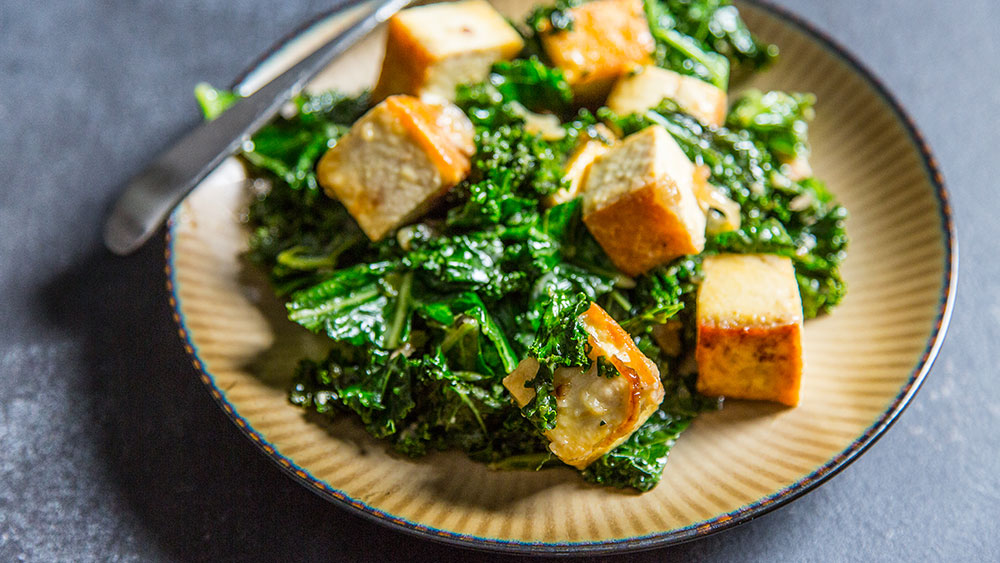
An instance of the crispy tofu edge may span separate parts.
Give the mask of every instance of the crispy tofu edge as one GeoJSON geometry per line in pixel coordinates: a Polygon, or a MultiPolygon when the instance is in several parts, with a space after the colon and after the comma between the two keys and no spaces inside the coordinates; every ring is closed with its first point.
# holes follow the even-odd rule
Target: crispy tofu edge
{"type": "Polygon", "coordinates": [[[668,178],[662,178],[626,194],[604,207],[584,214],[583,221],[615,266],[629,276],[637,276],[652,268],[684,255],[697,254],[704,248],[704,235],[690,233],[680,217],[674,210],[669,193],[678,191],[676,184],[668,178]]]}
{"type": "Polygon", "coordinates": [[[767,400],[793,407],[798,405],[803,365],[801,336],[802,328],[801,323],[769,327],[718,327],[699,324],[697,331],[696,358],[698,365],[697,389],[699,393],[710,396],[723,396],[740,399],[767,400]]]}
{"type": "MultiPolygon", "coordinates": [[[[569,13],[581,22],[572,30],[550,33],[543,27],[541,41],[544,49],[554,64],[565,72],[578,102],[587,105],[597,105],[606,98],[618,77],[634,65],[652,64],[652,55],[655,49],[655,42],[650,32],[641,0],[594,0],[570,9],[569,13]],[[630,25],[627,29],[635,34],[621,44],[613,45],[615,59],[604,64],[596,64],[597,68],[585,68],[571,57],[563,57],[562,52],[582,50],[580,44],[600,30],[595,28],[595,22],[601,22],[600,13],[609,10],[625,14],[624,21],[630,25]],[[621,53],[629,42],[634,44],[636,53],[621,53]]],[[[592,53],[596,51],[607,52],[608,44],[603,40],[593,45],[584,45],[592,53]]]]}

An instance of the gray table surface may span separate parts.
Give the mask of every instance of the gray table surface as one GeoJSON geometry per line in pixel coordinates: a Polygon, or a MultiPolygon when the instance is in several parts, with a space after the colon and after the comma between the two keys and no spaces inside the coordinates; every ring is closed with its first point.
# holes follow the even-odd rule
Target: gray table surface
{"type": "MultiPolygon", "coordinates": [[[[283,475],[236,430],[197,380],[175,332],[163,289],[162,235],[129,259],[113,257],[100,246],[100,223],[123,182],[169,141],[198,120],[191,89],[198,80],[226,84],[270,45],[306,19],[329,8],[332,0],[59,1],[0,0],[0,556],[0,560],[392,560],[425,561],[495,557],[442,546],[374,525],[321,500],[283,475]]],[[[996,182],[1000,119],[1000,2],[905,0],[864,1],[780,0],[783,5],[832,35],[870,66],[915,118],[936,153],[951,190],[962,251],[957,305],[949,337],[923,390],[889,433],[856,463],[817,490],[786,507],[733,530],[681,546],[627,556],[628,560],[700,559],[780,561],[843,560],[1000,560],[1000,407],[998,403],[1000,295],[996,182]]]]}

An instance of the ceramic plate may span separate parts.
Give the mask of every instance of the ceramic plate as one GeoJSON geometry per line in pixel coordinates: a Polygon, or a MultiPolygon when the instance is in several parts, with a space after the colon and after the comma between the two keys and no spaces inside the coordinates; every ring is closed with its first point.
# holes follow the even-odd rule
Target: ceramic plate
{"type": "MultiPolygon", "coordinates": [[[[286,389],[295,361],[303,355],[321,356],[324,344],[284,318],[283,308],[241,258],[248,236],[240,221],[247,192],[242,167],[234,160],[227,161],[176,210],[170,226],[167,253],[168,286],[183,340],[206,387],[238,426],[289,475],[324,498],[381,523],[425,537],[470,547],[516,552],[604,552],[646,548],[684,541],[732,527],[801,496],[853,461],[887,429],[917,391],[943,339],[955,295],[957,251],[945,190],[929,151],[897,103],[856,60],[806,24],[774,8],[755,3],[740,6],[753,31],[781,47],[780,63],[745,86],[814,92],[819,98],[811,131],[814,170],[852,213],[847,228],[852,241],[843,271],[850,293],[833,315],[806,323],[806,363],[800,407],[788,410],[757,403],[729,401],[721,412],[701,415],[672,451],[662,483],[645,495],[588,485],[570,468],[528,472],[494,472],[456,452],[440,453],[414,460],[395,455],[348,417],[332,423],[317,420],[287,402],[286,389]]],[[[237,85],[246,94],[320,44],[357,14],[343,11],[319,20],[276,48],[237,85]]],[[[384,36],[377,32],[326,71],[311,87],[357,90],[373,83],[378,70],[384,36]]],[[[496,7],[517,19],[537,0],[499,0],[496,7]]]]}

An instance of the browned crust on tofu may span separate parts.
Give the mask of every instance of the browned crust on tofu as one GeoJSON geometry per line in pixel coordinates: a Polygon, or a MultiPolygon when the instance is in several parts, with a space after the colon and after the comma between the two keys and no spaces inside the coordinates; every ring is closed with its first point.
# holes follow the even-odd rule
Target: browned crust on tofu
{"type": "Polygon", "coordinates": [[[454,143],[450,136],[451,131],[445,130],[450,124],[446,122],[442,123],[442,107],[425,103],[412,96],[396,95],[386,99],[385,104],[394,117],[399,121],[412,139],[417,142],[435,165],[442,178],[442,190],[446,191],[466,177],[471,167],[470,155],[454,143]]]}
{"type": "Polygon", "coordinates": [[[719,128],[724,124],[728,109],[728,105],[725,92],[722,92],[712,112],[705,116],[709,124],[719,128]]]}
{"type": "Polygon", "coordinates": [[[773,401],[790,406],[798,405],[802,368],[801,324],[791,324],[771,327],[722,327],[699,324],[697,338],[696,357],[698,368],[697,391],[703,395],[773,401]]]}
{"type": "Polygon", "coordinates": [[[680,256],[699,253],[700,249],[695,245],[682,220],[672,209],[673,205],[667,199],[679,189],[670,178],[662,178],[642,188],[624,195],[612,203],[585,215],[583,221],[614,264],[627,275],[636,276],[680,256]]]}
{"type": "Polygon", "coordinates": [[[378,102],[393,94],[415,94],[425,82],[427,71],[434,59],[416,37],[412,35],[401,19],[394,17],[387,22],[386,50],[378,82],[372,93],[372,103],[378,102]]]}
{"type": "Polygon", "coordinates": [[[595,0],[569,10],[573,21],[573,29],[564,31],[542,30],[541,39],[544,49],[554,64],[565,71],[567,79],[580,103],[593,104],[601,102],[619,76],[634,64],[651,64],[655,43],[650,32],[641,0],[595,0]]]}

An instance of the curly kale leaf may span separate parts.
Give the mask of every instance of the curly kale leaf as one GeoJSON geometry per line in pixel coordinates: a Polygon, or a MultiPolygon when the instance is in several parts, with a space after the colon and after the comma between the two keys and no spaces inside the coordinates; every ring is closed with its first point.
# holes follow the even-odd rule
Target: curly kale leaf
{"type": "Polygon", "coordinates": [[[398,272],[398,265],[388,262],[371,264],[363,263],[335,272],[319,284],[292,294],[286,306],[290,319],[315,332],[323,330],[332,340],[347,342],[355,346],[373,344],[385,349],[394,349],[408,337],[412,307],[413,274],[398,272]]]}
{"type": "Polygon", "coordinates": [[[529,110],[535,112],[547,112],[563,115],[570,111],[573,100],[573,94],[561,69],[547,66],[536,57],[499,62],[494,65],[488,79],[489,84],[495,88],[505,100],[516,100],[529,110]]]}
{"type": "MultiPolygon", "coordinates": [[[[370,347],[335,346],[326,359],[319,362],[304,360],[296,372],[289,394],[292,403],[333,419],[340,411],[357,414],[371,435],[389,440],[399,452],[413,456],[423,455],[430,449],[460,448],[476,460],[502,463],[504,459],[544,455],[545,445],[537,433],[508,401],[499,378],[476,371],[456,369],[444,347],[456,330],[464,335],[451,339],[452,352],[458,341],[468,337],[489,339],[480,332],[467,330],[467,317],[461,314],[455,316],[452,324],[433,332],[425,353],[409,355],[370,347]]],[[[492,346],[479,342],[480,347],[492,346]]]]}
{"type": "Polygon", "coordinates": [[[759,140],[763,142],[774,155],[785,161],[809,155],[809,148],[807,136],[808,124],[814,117],[815,96],[811,94],[787,93],[778,91],[762,92],[758,90],[750,90],[742,94],[733,104],[727,117],[727,126],[733,129],[744,129],[752,131],[759,140]]]}
{"type": "Polygon", "coordinates": [[[533,380],[527,383],[535,389],[535,398],[521,409],[523,414],[541,432],[555,427],[557,406],[554,393],[553,376],[555,370],[560,367],[585,367],[590,365],[588,335],[579,317],[590,307],[590,301],[584,293],[572,294],[550,291],[547,299],[543,304],[539,322],[539,329],[527,355],[538,362],[539,368],[533,380]]]}
{"type": "Polygon", "coordinates": [[[661,479],[669,452],[679,436],[690,424],[692,419],[687,417],[676,417],[657,409],[649,419],[622,444],[593,463],[584,470],[583,475],[586,480],[599,484],[625,488],[629,487],[642,491],[647,491],[653,488],[661,479]]]}
{"type": "Polygon", "coordinates": [[[473,161],[473,174],[452,192],[465,202],[451,209],[448,215],[448,225],[465,228],[502,223],[523,223],[533,221],[537,214],[538,198],[552,193],[563,187],[562,170],[563,155],[555,151],[551,144],[520,126],[503,125],[494,130],[478,129],[476,135],[477,153],[473,161]]]}
{"type": "Polygon", "coordinates": [[[771,64],[778,54],[777,46],[762,42],[752,34],[741,17],[737,8],[731,5],[730,0],[646,0],[647,4],[654,3],[659,4],[666,15],[659,20],[659,24],[686,36],[701,49],[720,54],[728,60],[734,74],[743,74],[760,70],[771,64]]]}
{"type": "Polygon", "coordinates": [[[683,257],[670,264],[656,268],[637,280],[636,287],[632,289],[627,297],[621,294],[615,295],[608,299],[608,309],[615,312],[615,317],[625,319],[620,324],[635,338],[648,336],[654,327],[665,324],[686,307],[693,307],[693,301],[700,275],[700,260],[696,257],[683,257]]]}
{"type": "Polygon", "coordinates": [[[400,355],[376,348],[339,346],[334,348],[323,362],[301,361],[294,376],[289,396],[292,403],[315,411],[321,414],[333,415],[338,408],[358,414],[369,433],[376,437],[386,437],[397,433],[397,425],[414,409],[413,379],[419,364],[400,355]]]}
{"type": "Polygon", "coordinates": [[[668,2],[656,0],[645,0],[645,9],[651,32],[657,46],[654,55],[657,65],[683,74],[695,76],[723,90],[728,88],[730,69],[729,60],[705,44],[686,34],[678,28],[679,21],[668,2]]]}

